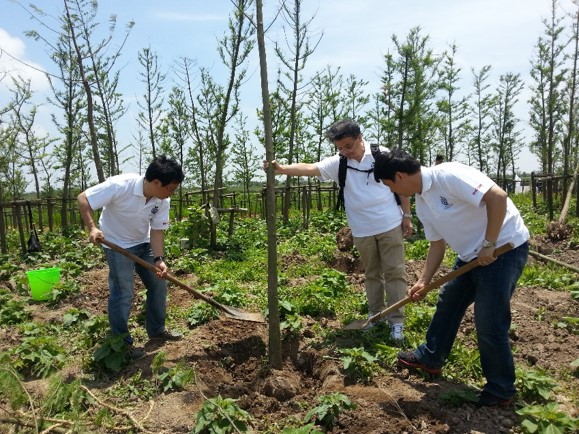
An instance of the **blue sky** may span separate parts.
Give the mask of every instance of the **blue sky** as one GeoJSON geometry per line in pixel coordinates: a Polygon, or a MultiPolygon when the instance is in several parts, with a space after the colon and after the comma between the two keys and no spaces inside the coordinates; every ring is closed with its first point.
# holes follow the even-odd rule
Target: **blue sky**
{"type": "MultiPolygon", "coordinates": [[[[312,23],[312,39],[323,31],[323,37],[308,64],[306,75],[330,65],[339,66],[344,75],[354,74],[370,83],[366,89],[373,94],[378,88],[384,55],[392,46],[391,37],[394,33],[402,40],[412,27],[421,26],[424,35],[429,35],[432,48],[439,52],[447,48],[450,43],[456,43],[459,48],[457,62],[462,67],[463,87],[471,87],[471,67],[478,69],[487,64],[492,65],[491,77],[495,80],[506,72],[520,73],[528,83],[529,65],[538,38],[543,32],[542,20],[550,16],[550,0],[305,0],[304,17],[316,15],[312,23]]],[[[120,43],[127,22],[134,19],[135,23],[119,64],[123,67],[120,86],[131,111],[138,111],[135,100],[143,91],[138,77],[139,65],[136,53],[148,46],[158,53],[160,62],[167,71],[179,57],[186,56],[196,60],[198,65],[212,69],[218,77],[221,67],[216,50],[217,40],[225,32],[231,4],[229,0],[99,0],[99,15],[103,24],[112,13],[117,15],[116,41],[120,43]]],[[[0,70],[31,77],[33,86],[40,98],[50,91],[41,73],[10,58],[12,56],[40,70],[53,70],[42,43],[26,38],[24,31],[33,29],[48,33],[17,4],[10,0],[0,0],[0,48],[5,51],[0,58],[0,70]]],[[[259,74],[256,52],[249,66],[249,78],[242,92],[244,112],[251,117],[260,103],[259,74]]],[[[519,169],[528,171],[537,169],[538,165],[534,157],[526,151],[519,160],[519,169]]],[[[37,0],[37,4],[49,14],[58,15],[63,2],[37,0]]],[[[39,129],[51,131],[49,119],[50,106],[43,106],[39,118],[39,129]]],[[[520,117],[526,122],[528,92],[524,91],[519,107],[520,117]]],[[[264,0],[264,14],[271,18],[278,1],[264,0]]],[[[278,23],[272,26],[266,42],[271,47],[272,41],[281,35],[278,23]]],[[[268,59],[270,79],[274,77],[277,64],[275,57],[270,52],[268,59]]],[[[132,140],[131,127],[127,126],[119,134],[122,141],[132,140]]],[[[562,0],[558,2],[569,13],[573,12],[572,0],[562,0]]],[[[0,107],[6,102],[5,80],[0,86],[0,107]]],[[[47,17],[46,22],[54,23],[53,19],[47,17]]]]}

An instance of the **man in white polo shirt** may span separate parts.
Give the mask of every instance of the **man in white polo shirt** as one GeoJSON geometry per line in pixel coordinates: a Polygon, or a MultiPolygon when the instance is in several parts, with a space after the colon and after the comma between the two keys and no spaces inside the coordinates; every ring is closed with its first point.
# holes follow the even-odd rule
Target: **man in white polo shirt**
{"type": "MultiPolygon", "coordinates": [[[[359,125],[352,120],[346,119],[335,123],[326,131],[326,138],[336,146],[339,153],[315,163],[296,163],[289,165],[281,165],[276,161],[272,161],[276,174],[283,174],[293,176],[317,176],[323,181],[332,180],[339,184],[340,155],[347,157],[347,174],[343,191],[346,216],[365,271],[365,286],[370,317],[386,309],[385,292],[388,307],[404,298],[406,289],[406,277],[404,259],[404,237],[412,233],[409,198],[403,198],[399,207],[394,196],[388,187],[374,182],[372,174],[374,159],[370,147],[362,137],[359,125]]],[[[390,325],[390,335],[393,340],[402,341],[404,316],[403,309],[398,309],[390,314],[387,319],[390,325]]],[[[267,170],[268,163],[264,161],[264,169],[267,170]]]]}
{"type": "Polygon", "coordinates": [[[89,188],[78,196],[78,202],[82,218],[90,233],[90,241],[98,246],[103,238],[112,242],[159,268],[160,272],[156,274],[121,254],[103,245],[109,269],[109,289],[108,316],[112,335],[126,335],[125,340],[130,346],[130,357],[137,358],[144,355],[144,351],[132,347],[133,341],[128,328],[128,322],[133,299],[134,285],[134,271],[138,274],[147,290],[146,305],[146,328],[148,336],[153,339],[178,340],[182,338],[182,334],[168,331],[165,327],[167,283],[163,278],[167,273],[167,266],[164,259],[164,231],[168,228],[169,220],[170,195],[177,189],[184,178],[182,168],[175,160],[160,156],[151,162],[144,176],[133,174],[123,174],[111,177],[102,183],[89,188]],[[103,209],[99,220],[100,230],[94,222],[94,210],[103,209]]]}
{"type": "Polygon", "coordinates": [[[430,245],[424,269],[416,284],[408,290],[408,296],[417,301],[422,298],[417,292],[429,283],[443,260],[447,243],[458,255],[454,267],[456,269],[475,259],[481,265],[449,282],[440,290],[436,310],[426,334],[426,342],[413,351],[400,352],[397,359],[400,365],[439,375],[448,357],[466,309],[474,303],[475,324],[482,368],[486,383],[479,396],[478,406],[506,406],[512,403],[515,392],[515,368],[508,334],[511,323],[510,300],[527,260],[529,232],[515,206],[504,191],[482,172],[459,163],[444,163],[431,167],[421,167],[421,163],[405,151],[396,150],[377,155],[374,174],[376,181],[381,181],[394,192],[406,196],[415,195],[416,214],[424,225],[425,235],[430,245]],[[494,254],[495,247],[512,242],[515,248],[495,259],[494,254]]]}

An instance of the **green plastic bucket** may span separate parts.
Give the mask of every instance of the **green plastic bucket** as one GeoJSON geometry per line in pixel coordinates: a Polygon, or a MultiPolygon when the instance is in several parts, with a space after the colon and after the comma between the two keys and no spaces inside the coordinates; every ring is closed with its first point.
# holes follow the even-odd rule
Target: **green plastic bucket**
{"type": "Polygon", "coordinates": [[[60,268],[45,268],[43,269],[33,270],[26,272],[30,288],[31,295],[34,300],[47,300],[51,298],[51,291],[54,285],[60,281],[60,268]]]}

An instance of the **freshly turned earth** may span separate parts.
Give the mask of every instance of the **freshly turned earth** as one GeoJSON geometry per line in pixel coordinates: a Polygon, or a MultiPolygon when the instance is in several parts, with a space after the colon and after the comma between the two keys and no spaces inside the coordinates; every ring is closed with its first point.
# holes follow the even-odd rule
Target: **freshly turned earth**
{"type": "MultiPolygon", "coordinates": [[[[187,329],[184,322],[177,323],[185,335],[183,341],[158,344],[141,342],[149,354],[123,370],[115,377],[97,382],[90,379],[85,383],[94,393],[102,395],[102,390],[141,371],[144,378],[151,377],[151,362],[158,351],[165,351],[168,366],[181,361],[197,370],[197,383],[183,391],[173,392],[155,398],[155,407],[143,424],[150,432],[189,433],[195,424],[195,417],[206,398],[218,395],[238,399],[237,404],[252,415],[254,433],[263,432],[265,426],[283,428],[283,419],[302,420],[309,409],[316,405],[318,396],[334,392],[344,393],[357,405],[357,409],[344,412],[332,433],[370,434],[387,433],[489,433],[512,432],[519,422],[513,409],[476,408],[473,404],[463,404],[458,407],[446,407],[440,399],[442,392],[467,390],[466,385],[441,379],[429,380],[403,369],[387,367],[369,385],[353,384],[345,377],[339,359],[327,343],[321,342],[313,327],[318,321],[326,329],[340,330],[342,325],[335,320],[303,318],[303,330],[300,337],[283,343],[283,367],[279,370],[269,369],[267,356],[268,338],[268,325],[229,319],[222,315],[219,319],[192,329],[187,329]]],[[[557,292],[536,287],[517,288],[512,301],[513,329],[511,336],[517,364],[558,371],[579,357],[579,337],[553,325],[563,316],[579,317],[579,303],[572,299],[569,292],[557,292]]],[[[87,272],[80,277],[82,293],[52,310],[41,303],[31,305],[36,320],[60,322],[65,311],[73,307],[97,314],[105,313],[107,302],[107,270],[103,268],[87,272]]],[[[570,248],[568,243],[540,239],[533,242],[533,248],[568,264],[579,266],[579,252],[570,248]]],[[[362,292],[363,275],[359,262],[346,251],[337,251],[334,266],[347,274],[351,284],[362,292]]],[[[171,286],[168,306],[185,306],[193,301],[191,295],[181,288],[171,286]]],[[[360,332],[339,332],[335,340],[338,347],[360,346],[360,332]]],[[[139,421],[148,413],[150,403],[142,401],[121,402],[114,404],[127,406],[139,421]]],[[[24,383],[36,400],[47,392],[42,379],[24,383]]],[[[407,268],[409,282],[415,281],[423,267],[423,261],[408,261],[407,268]]],[[[16,344],[20,338],[3,329],[0,333],[1,347],[6,348],[16,344]]],[[[461,329],[461,334],[473,329],[472,310],[467,313],[461,329]]],[[[567,414],[579,416],[572,402],[562,402],[561,406],[567,414]]],[[[68,368],[67,379],[81,375],[81,366],[68,368]]],[[[282,263],[308,261],[306,257],[294,256],[282,258],[282,263]]],[[[179,279],[195,286],[195,275],[179,275],[179,279]]],[[[136,298],[134,314],[143,300],[136,298]]],[[[573,378],[576,391],[579,386],[578,378],[573,378]]],[[[528,262],[538,262],[531,256],[528,262]]]]}

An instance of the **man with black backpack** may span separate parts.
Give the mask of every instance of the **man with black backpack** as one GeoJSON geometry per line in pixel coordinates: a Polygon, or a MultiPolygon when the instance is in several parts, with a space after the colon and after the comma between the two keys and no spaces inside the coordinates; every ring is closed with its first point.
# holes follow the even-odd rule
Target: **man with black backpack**
{"type": "MultiPolygon", "coordinates": [[[[272,160],[276,174],[283,174],[293,176],[317,176],[323,181],[332,180],[340,184],[338,206],[344,205],[348,222],[352,232],[354,243],[360,255],[365,271],[365,285],[370,317],[385,309],[385,294],[389,306],[404,298],[407,286],[405,268],[403,238],[412,234],[412,227],[409,197],[400,198],[400,205],[391,190],[381,183],[376,183],[373,176],[374,158],[371,147],[363,140],[359,124],[352,120],[346,119],[334,123],[326,132],[326,138],[336,146],[339,153],[315,163],[296,163],[286,166],[272,160]]],[[[403,329],[404,317],[403,308],[393,312],[386,318],[390,326],[390,335],[393,340],[400,341],[404,340],[403,329]]],[[[263,168],[267,170],[268,165],[266,161],[263,168]]],[[[387,149],[376,147],[376,151],[387,149]]]]}

